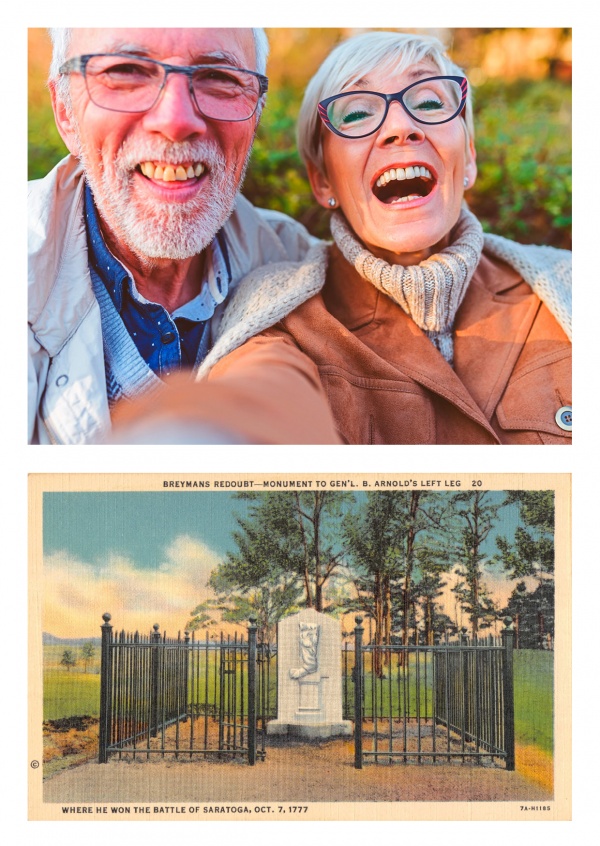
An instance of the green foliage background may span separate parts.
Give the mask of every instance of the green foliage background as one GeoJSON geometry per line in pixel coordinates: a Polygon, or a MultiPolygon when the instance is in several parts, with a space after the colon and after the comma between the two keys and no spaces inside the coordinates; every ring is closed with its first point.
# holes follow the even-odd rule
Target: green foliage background
{"type": "MultiPolygon", "coordinates": [[[[569,82],[549,77],[537,80],[521,79],[508,84],[493,78],[474,89],[478,179],[466,199],[486,230],[527,243],[547,244],[571,248],[571,88],[569,82]]],[[[329,213],[315,203],[295,143],[295,125],[304,85],[284,73],[270,91],[257,136],[243,192],[256,205],[279,210],[301,221],[313,234],[329,238],[328,223],[329,213]]],[[[44,176],[66,152],[55,127],[48,93],[44,88],[43,69],[34,68],[31,73],[29,101],[29,179],[44,176]]]]}

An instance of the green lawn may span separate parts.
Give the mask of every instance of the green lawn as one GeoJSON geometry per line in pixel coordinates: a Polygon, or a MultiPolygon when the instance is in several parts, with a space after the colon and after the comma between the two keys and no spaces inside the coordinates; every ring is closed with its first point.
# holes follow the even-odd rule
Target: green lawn
{"type": "Polygon", "coordinates": [[[50,668],[44,671],[44,706],[43,710],[44,720],[53,720],[66,717],[86,715],[99,717],[100,686],[100,675],[95,673],[85,673],[79,672],[74,669],[70,671],[50,668]]]}
{"type": "MultiPolygon", "coordinates": [[[[515,730],[517,743],[524,745],[534,745],[547,752],[552,753],[553,745],[553,653],[534,650],[514,651],[515,705],[515,730]]],[[[57,654],[48,655],[44,675],[44,719],[58,719],[63,717],[83,715],[99,716],[100,675],[95,672],[95,666],[90,673],[84,673],[80,667],[75,667],[68,671],[58,665],[57,654]]],[[[213,679],[209,678],[209,700],[213,695],[213,679]]],[[[426,709],[422,700],[422,716],[430,707],[426,709]]],[[[411,666],[411,677],[415,670],[411,666]]],[[[214,672],[211,666],[209,676],[214,672]]]]}
{"type": "Polygon", "coordinates": [[[514,655],[515,713],[515,734],[517,743],[525,745],[534,745],[549,753],[553,752],[553,653],[539,650],[516,650],[514,655]]]}

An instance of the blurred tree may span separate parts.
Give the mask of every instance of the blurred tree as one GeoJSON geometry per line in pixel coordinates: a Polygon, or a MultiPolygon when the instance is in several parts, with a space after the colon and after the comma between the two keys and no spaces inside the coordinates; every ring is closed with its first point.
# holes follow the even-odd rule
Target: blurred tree
{"type": "Polygon", "coordinates": [[[66,667],[68,672],[70,672],[71,667],[76,665],[77,661],[72,650],[70,649],[64,649],[60,664],[66,667]]]}
{"type": "Polygon", "coordinates": [[[88,669],[88,665],[90,661],[92,661],[95,655],[95,647],[93,641],[87,641],[82,645],[81,652],[82,659],[84,662],[84,672],[87,673],[88,669]]]}

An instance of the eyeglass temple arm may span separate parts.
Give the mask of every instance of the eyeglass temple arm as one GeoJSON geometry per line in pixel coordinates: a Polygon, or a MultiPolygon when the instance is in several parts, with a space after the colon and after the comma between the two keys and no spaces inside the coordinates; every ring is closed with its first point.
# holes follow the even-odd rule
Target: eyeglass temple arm
{"type": "Polygon", "coordinates": [[[79,72],[83,72],[85,65],[87,64],[88,56],[77,56],[79,57],[74,57],[66,61],[59,69],[59,74],[67,74],[73,71],[79,72]]]}

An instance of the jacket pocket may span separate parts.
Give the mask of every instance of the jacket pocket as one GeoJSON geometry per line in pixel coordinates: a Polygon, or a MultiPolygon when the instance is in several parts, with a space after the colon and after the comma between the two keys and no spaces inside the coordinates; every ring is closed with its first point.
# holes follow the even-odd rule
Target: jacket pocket
{"type": "Polygon", "coordinates": [[[561,408],[572,405],[571,384],[571,352],[562,350],[546,356],[542,359],[525,367],[516,369],[496,409],[496,414],[499,425],[505,432],[516,434],[508,437],[509,441],[525,443],[563,444],[571,442],[571,431],[560,428],[555,417],[561,408]],[[517,432],[523,432],[523,437],[516,436],[517,432]]]}
{"type": "Polygon", "coordinates": [[[412,381],[379,379],[354,375],[338,367],[328,366],[319,368],[321,379],[336,421],[337,428],[345,442],[352,444],[427,444],[436,443],[434,412],[429,394],[412,381]]]}

